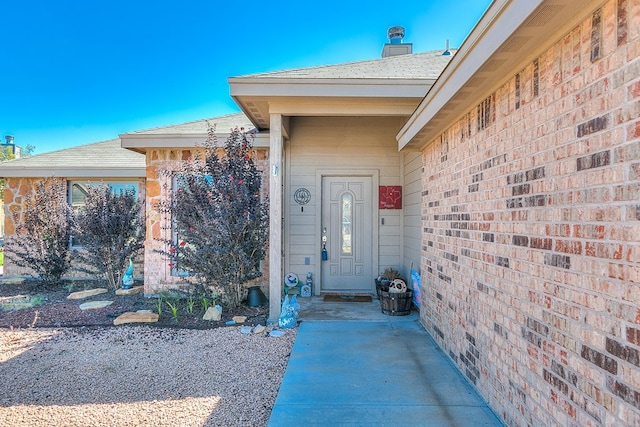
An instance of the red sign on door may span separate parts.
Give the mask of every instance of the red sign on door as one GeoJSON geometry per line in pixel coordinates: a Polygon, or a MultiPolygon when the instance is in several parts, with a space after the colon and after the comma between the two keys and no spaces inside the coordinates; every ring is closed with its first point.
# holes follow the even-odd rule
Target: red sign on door
{"type": "Polygon", "coordinates": [[[379,186],[379,209],[402,209],[402,186],[379,186]]]}

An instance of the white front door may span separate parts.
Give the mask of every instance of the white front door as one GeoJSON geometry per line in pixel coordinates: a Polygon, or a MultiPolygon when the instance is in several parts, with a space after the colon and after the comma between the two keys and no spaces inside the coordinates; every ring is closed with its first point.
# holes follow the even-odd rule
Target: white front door
{"type": "Polygon", "coordinates": [[[322,237],[326,251],[326,260],[322,260],[321,292],[342,292],[367,293],[372,292],[373,286],[372,259],[372,176],[324,176],[322,180],[322,237]]]}

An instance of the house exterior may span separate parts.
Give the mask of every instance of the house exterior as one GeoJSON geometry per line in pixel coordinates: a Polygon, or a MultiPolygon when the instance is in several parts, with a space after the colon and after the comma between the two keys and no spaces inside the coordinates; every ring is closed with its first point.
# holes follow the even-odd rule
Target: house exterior
{"type": "MultiPolygon", "coordinates": [[[[4,234],[5,242],[9,243],[15,234],[23,207],[25,196],[34,189],[38,181],[47,178],[62,180],[66,185],[69,202],[75,204],[81,201],[84,187],[93,183],[104,183],[114,186],[126,186],[136,188],[140,197],[145,198],[145,160],[143,155],[122,148],[119,138],[112,140],[88,144],[34,156],[5,161],[0,164],[0,174],[5,180],[3,197],[4,211],[4,234]]],[[[10,259],[4,258],[4,277],[24,277],[28,272],[17,266],[10,259]]]]}
{"type": "MultiPolygon", "coordinates": [[[[170,218],[162,217],[154,207],[173,187],[167,172],[192,154],[206,137],[207,122],[217,124],[218,138],[224,139],[226,130],[239,125],[252,132],[270,203],[269,256],[263,267],[272,321],[278,317],[285,273],[292,272],[303,278],[310,271],[314,280],[313,293],[373,293],[375,276],[386,267],[396,267],[407,277],[411,269],[421,272],[420,319],[425,328],[507,425],[640,425],[640,2],[627,0],[495,0],[458,50],[392,56],[370,61],[229,78],[230,92],[243,113],[202,121],[120,135],[121,147],[144,155],[143,189],[148,220],[144,265],[145,290],[148,294],[180,283],[158,251],[158,238],[170,231],[170,218]]],[[[0,165],[1,175],[10,170],[0,165]]]]}

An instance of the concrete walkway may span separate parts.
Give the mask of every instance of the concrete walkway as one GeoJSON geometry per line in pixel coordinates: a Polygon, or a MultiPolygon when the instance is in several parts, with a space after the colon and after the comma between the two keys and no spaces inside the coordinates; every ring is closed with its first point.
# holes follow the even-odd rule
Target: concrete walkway
{"type": "MultiPolygon", "coordinates": [[[[420,324],[416,313],[409,316],[380,316],[372,312],[362,320],[305,320],[304,302],[301,311],[301,323],[280,390],[269,421],[269,426],[433,426],[502,426],[499,420],[436,345],[420,324]]],[[[348,306],[361,303],[337,303],[349,311],[348,306]]],[[[379,310],[379,304],[375,301],[370,303],[379,310]]],[[[361,305],[355,310],[365,310],[361,305]]],[[[315,310],[309,306],[309,314],[315,310]]]]}

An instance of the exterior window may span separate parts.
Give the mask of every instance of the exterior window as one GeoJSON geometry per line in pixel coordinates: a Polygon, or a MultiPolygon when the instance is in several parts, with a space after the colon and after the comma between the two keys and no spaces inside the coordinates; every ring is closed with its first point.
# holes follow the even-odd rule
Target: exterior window
{"type": "MultiPolygon", "coordinates": [[[[89,182],[69,181],[69,202],[73,208],[84,206],[85,204],[86,197],[88,193],[87,189],[91,186],[101,185],[104,183],[89,182]]],[[[115,195],[124,190],[132,189],[135,191],[135,195],[138,196],[138,182],[105,182],[115,195]]]]}
{"type": "MultiPolygon", "coordinates": [[[[138,182],[100,182],[78,181],[68,181],[68,197],[69,203],[73,209],[79,208],[85,205],[86,198],[88,193],[88,188],[91,186],[97,186],[105,184],[109,187],[114,194],[117,194],[125,190],[133,189],[137,198],[138,196],[138,182]]],[[[81,243],[76,238],[72,236],[71,245],[73,247],[80,247],[81,243]]]]}
{"type": "Polygon", "coordinates": [[[352,255],[352,213],[353,197],[350,193],[345,193],[342,197],[342,217],[341,240],[341,251],[343,255],[352,255]]]}

